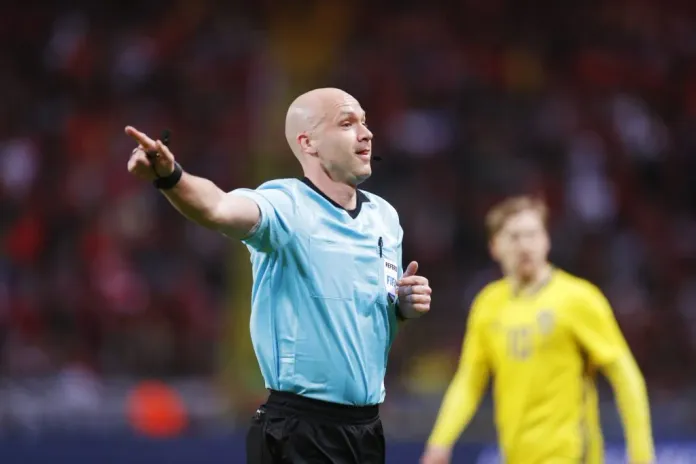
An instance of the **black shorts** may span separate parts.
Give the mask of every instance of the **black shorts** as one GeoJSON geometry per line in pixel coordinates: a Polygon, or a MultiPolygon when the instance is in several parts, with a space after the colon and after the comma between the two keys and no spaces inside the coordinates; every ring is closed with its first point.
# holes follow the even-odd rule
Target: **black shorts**
{"type": "Polygon", "coordinates": [[[246,442],[247,464],[317,464],[321,463],[350,464],[385,464],[385,441],[378,406],[357,407],[325,402],[299,396],[291,393],[272,391],[266,403],[257,410],[248,433],[246,442]]]}

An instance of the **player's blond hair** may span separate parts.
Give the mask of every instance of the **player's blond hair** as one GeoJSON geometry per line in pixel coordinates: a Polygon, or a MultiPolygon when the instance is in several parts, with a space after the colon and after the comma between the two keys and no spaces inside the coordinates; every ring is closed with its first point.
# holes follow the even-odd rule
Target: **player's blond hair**
{"type": "Polygon", "coordinates": [[[487,213],[485,219],[485,223],[487,234],[489,239],[493,238],[503,227],[507,220],[512,216],[524,211],[533,211],[538,213],[541,217],[544,224],[547,224],[548,216],[548,208],[545,202],[541,199],[537,197],[526,195],[522,195],[508,198],[494,205],[487,213]]]}

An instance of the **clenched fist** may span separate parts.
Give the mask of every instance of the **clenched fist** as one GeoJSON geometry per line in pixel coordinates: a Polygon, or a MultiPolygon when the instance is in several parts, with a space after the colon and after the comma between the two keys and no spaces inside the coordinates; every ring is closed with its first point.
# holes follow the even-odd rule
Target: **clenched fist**
{"type": "Polygon", "coordinates": [[[397,283],[398,289],[399,306],[402,315],[408,319],[419,317],[426,313],[430,310],[431,296],[432,291],[427,278],[415,274],[418,272],[418,263],[413,260],[408,266],[401,278],[397,283]]]}
{"type": "Polygon", "coordinates": [[[134,149],[128,162],[128,171],[141,179],[149,181],[153,181],[159,178],[166,177],[173,173],[175,169],[175,160],[173,155],[166,145],[160,140],[153,140],[145,134],[128,125],[125,129],[126,134],[134,138],[138,145],[138,147],[134,149]]]}

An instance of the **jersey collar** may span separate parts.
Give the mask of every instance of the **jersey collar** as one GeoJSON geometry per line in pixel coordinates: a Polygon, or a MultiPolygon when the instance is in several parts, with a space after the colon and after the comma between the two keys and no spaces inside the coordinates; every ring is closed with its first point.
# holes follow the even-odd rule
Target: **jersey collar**
{"type": "Polygon", "coordinates": [[[533,297],[537,295],[549,285],[553,280],[556,274],[556,268],[552,265],[550,265],[548,274],[541,281],[536,284],[526,292],[522,294],[517,291],[512,291],[513,298],[528,297],[533,297]]]}
{"type": "Polygon", "coordinates": [[[330,198],[315,185],[311,180],[306,177],[302,177],[302,181],[308,186],[320,195],[335,207],[345,211],[354,219],[358,216],[361,210],[363,203],[369,203],[370,201],[368,197],[361,191],[357,190],[356,206],[353,210],[348,210],[344,208],[330,198]]]}

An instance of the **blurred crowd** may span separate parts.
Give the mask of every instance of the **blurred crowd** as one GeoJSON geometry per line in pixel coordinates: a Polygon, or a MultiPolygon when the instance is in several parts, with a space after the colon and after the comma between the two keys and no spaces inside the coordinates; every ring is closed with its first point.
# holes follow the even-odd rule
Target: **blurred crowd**
{"type": "Polygon", "coordinates": [[[596,282],[606,292],[652,389],[675,393],[696,384],[696,162],[696,4],[685,1],[564,1],[467,0],[442,6],[420,2],[293,2],[292,8],[261,1],[243,8],[196,1],[166,2],[57,2],[34,9],[30,2],[0,5],[0,341],[0,373],[6,378],[49,375],[74,368],[98,376],[210,376],[215,372],[229,312],[249,310],[235,305],[230,289],[242,268],[230,262],[248,260],[244,248],[183,220],[152,187],[128,176],[125,164],[134,144],[122,131],[128,123],[156,137],[165,126],[173,130],[172,149],[185,168],[227,189],[256,186],[270,175],[299,176],[277,121],[295,94],[316,86],[337,86],[355,95],[366,109],[377,153],[384,158],[364,187],[396,205],[405,231],[405,261],[417,259],[436,292],[431,315],[407,327],[395,345],[388,378],[394,392],[441,390],[455,366],[471,297],[498,272],[487,255],[482,219],[487,207],[507,194],[542,194],[550,204],[554,264],[596,282]],[[266,125],[260,107],[279,108],[266,125]]]}

